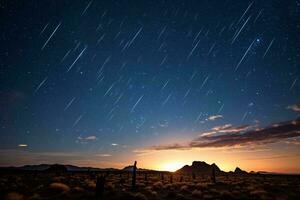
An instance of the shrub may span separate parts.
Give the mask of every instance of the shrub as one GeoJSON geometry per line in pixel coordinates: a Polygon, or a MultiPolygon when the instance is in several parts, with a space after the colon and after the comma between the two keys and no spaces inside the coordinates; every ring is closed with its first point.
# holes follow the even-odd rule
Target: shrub
{"type": "Polygon", "coordinates": [[[195,189],[192,193],[192,196],[197,197],[202,197],[202,192],[201,191],[196,189],[196,191],[195,189]]]}
{"type": "Polygon", "coordinates": [[[135,200],[147,200],[146,196],[140,193],[137,193],[135,196],[135,200]]]}
{"type": "Polygon", "coordinates": [[[155,190],[159,190],[163,188],[163,186],[162,182],[159,181],[159,182],[154,183],[153,186],[154,191],[155,190]]]}
{"type": "Polygon", "coordinates": [[[185,193],[189,192],[188,187],[187,185],[183,185],[180,189],[180,191],[185,193]]]}
{"type": "Polygon", "coordinates": [[[164,189],[168,190],[173,189],[173,185],[171,184],[167,184],[163,186],[163,190],[164,189]]]}
{"type": "Polygon", "coordinates": [[[61,192],[65,192],[65,193],[70,191],[69,185],[68,187],[66,184],[60,183],[51,183],[49,187],[49,188],[61,191],[61,192]]]}
{"type": "Polygon", "coordinates": [[[85,183],[89,189],[90,188],[95,189],[96,187],[96,183],[93,181],[87,179],[86,181],[85,179],[85,183]]]}
{"type": "Polygon", "coordinates": [[[23,200],[23,195],[20,194],[16,192],[10,192],[12,193],[8,193],[6,196],[5,200],[23,200]]]}
{"type": "Polygon", "coordinates": [[[73,190],[76,192],[84,192],[84,189],[80,187],[76,186],[78,187],[74,187],[73,190]]]}

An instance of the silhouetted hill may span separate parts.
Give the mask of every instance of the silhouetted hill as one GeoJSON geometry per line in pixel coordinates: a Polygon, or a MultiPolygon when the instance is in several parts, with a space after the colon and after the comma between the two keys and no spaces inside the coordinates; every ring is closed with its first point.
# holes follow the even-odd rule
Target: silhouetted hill
{"type": "Polygon", "coordinates": [[[191,166],[187,165],[186,165],[180,169],[175,172],[180,173],[186,173],[193,174],[191,173],[200,174],[211,174],[214,167],[216,173],[224,173],[224,172],[220,170],[218,166],[215,164],[210,165],[205,162],[201,161],[194,161],[191,166]]]}
{"type": "Polygon", "coordinates": [[[68,170],[66,166],[65,165],[55,164],[53,165],[52,165],[47,169],[44,171],[51,172],[67,172],[68,170]]]}
{"type": "MultiPolygon", "coordinates": [[[[223,171],[214,163],[210,165],[203,161],[194,161],[191,166],[187,165],[176,171],[176,173],[193,174],[193,173],[196,174],[210,175],[211,174],[213,169],[215,169],[215,173],[218,174],[225,174],[227,173],[223,171]]],[[[237,167],[234,172],[228,172],[229,174],[236,175],[248,175],[249,173],[243,170],[242,170],[238,167],[237,167]]]]}
{"type": "Polygon", "coordinates": [[[81,172],[88,171],[118,171],[118,169],[110,168],[103,168],[105,169],[100,168],[86,167],[82,167],[71,165],[50,164],[41,164],[39,165],[27,165],[19,167],[4,167],[0,169],[2,170],[6,170],[31,171],[79,171],[77,172],[83,171],[81,172]]]}
{"type": "Polygon", "coordinates": [[[21,170],[36,171],[43,171],[49,169],[51,165],[47,164],[42,164],[38,165],[27,165],[20,167],[15,167],[21,170]]]}
{"type": "Polygon", "coordinates": [[[238,167],[237,166],[234,172],[234,174],[239,175],[248,175],[249,173],[243,170],[242,170],[238,167]]]}
{"type": "MultiPolygon", "coordinates": [[[[137,168],[137,171],[142,172],[159,172],[155,170],[154,170],[139,168],[137,168]]],[[[127,166],[122,169],[122,171],[126,171],[131,172],[133,171],[133,166],[131,165],[129,166],[127,166]]],[[[164,171],[159,171],[162,172],[164,171]]]]}

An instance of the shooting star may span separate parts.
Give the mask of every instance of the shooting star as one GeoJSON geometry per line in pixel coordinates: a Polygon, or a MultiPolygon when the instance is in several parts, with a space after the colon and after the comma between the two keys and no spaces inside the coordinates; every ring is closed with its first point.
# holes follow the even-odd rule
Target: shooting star
{"type": "Polygon", "coordinates": [[[42,47],[41,49],[42,51],[51,39],[60,26],[61,25],[61,21],[54,30],[50,36],[46,41],[42,47]]]}

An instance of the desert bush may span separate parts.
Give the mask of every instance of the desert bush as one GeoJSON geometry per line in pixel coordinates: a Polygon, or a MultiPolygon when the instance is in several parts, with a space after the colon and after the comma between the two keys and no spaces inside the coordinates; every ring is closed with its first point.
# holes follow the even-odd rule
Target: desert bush
{"type": "Polygon", "coordinates": [[[80,187],[77,186],[73,188],[73,191],[78,192],[84,192],[84,189],[80,187]]]}
{"type": "Polygon", "coordinates": [[[198,183],[197,185],[196,183],[196,188],[201,190],[206,189],[208,188],[208,184],[206,183],[198,183]]]}
{"type": "Polygon", "coordinates": [[[113,190],[115,190],[115,185],[111,183],[107,183],[105,186],[106,189],[110,191],[113,190]]]}
{"type": "Polygon", "coordinates": [[[206,200],[210,200],[214,199],[213,195],[209,194],[205,194],[204,196],[203,194],[203,199],[206,200]]]}
{"type": "Polygon", "coordinates": [[[65,192],[65,193],[70,191],[69,185],[68,187],[66,184],[60,183],[51,183],[49,186],[50,189],[59,190],[57,191],[65,192]]]}
{"type": "Polygon", "coordinates": [[[176,200],[188,200],[190,199],[185,196],[186,195],[178,194],[176,198],[176,200]]]}
{"type": "Polygon", "coordinates": [[[42,199],[40,195],[36,193],[34,194],[27,199],[29,200],[38,200],[42,199]]]}
{"type": "Polygon", "coordinates": [[[189,189],[187,185],[183,185],[182,187],[181,185],[180,192],[187,193],[189,192],[189,189]]]}
{"type": "Polygon", "coordinates": [[[85,184],[88,188],[95,189],[96,188],[96,184],[95,181],[94,181],[87,179],[85,180],[85,184]]]}
{"type": "Polygon", "coordinates": [[[192,196],[199,198],[202,197],[202,192],[199,190],[195,189],[192,193],[192,196]]]}
{"type": "Polygon", "coordinates": [[[158,195],[156,191],[153,191],[152,190],[151,195],[154,199],[157,199],[158,197],[158,195]]]}
{"type": "Polygon", "coordinates": [[[168,190],[173,189],[173,184],[165,184],[167,185],[163,185],[163,189],[168,190]]]}
{"type": "Polygon", "coordinates": [[[161,190],[163,187],[162,181],[161,183],[160,181],[153,184],[153,189],[156,190],[161,190]]]}
{"type": "Polygon", "coordinates": [[[259,199],[266,200],[271,199],[268,197],[268,193],[264,190],[262,189],[258,189],[253,191],[252,192],[251,190],[250,195],[258,197],[259,199]]]}
{"type": "Polygon", "coordinates": [[[169,199],[175,199],[177,196],[177,192],[173,190],[169,190],[167,193],[167,194],[166,198],[169,199]]]}
{"type": "Polygon", "coordinates": [[[7,194],[5,198],[5,200],[23,200],[23,195],[20,194],[16,192],[11,192],[7,194]]]}
{"type": "Polygon", "coordinates": [[[144,188],[145,186],[145,184],[143,183],[138,183],[136,184],[137,188],[144,188]]]}
{"type": "Polygon", "coordinates": [[[135,193],[135,200],[147,200],[147,197],[141,193],[137,193],[136,195],[135,193]]]}

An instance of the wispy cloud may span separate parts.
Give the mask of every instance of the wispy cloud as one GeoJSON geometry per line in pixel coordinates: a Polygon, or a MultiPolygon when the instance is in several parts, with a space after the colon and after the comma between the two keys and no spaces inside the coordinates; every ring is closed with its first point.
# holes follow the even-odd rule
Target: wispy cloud
{"type": "Polygon", "coordinates": [[[206,119],[212,121],[216,120],[220,118],[224,118],[223,117],[222,115],[214,115],[210,116],[206,119]]]}
{"type": "Polygon", "coordinates": [[[99,139],[97,137],[92,135],[93,136],[81,137],[82,136],[77,137],[77,138],[76,142],[79,143],[87,143],[91,141],[95,141],[99,139]]]}
{"type": "Polygon", "coordinates": [[[234,127],[230,124],[213,128],[210,132],[202,133],[201,132],[200,136],[194,139],[190,142],[186,144],[177,143],[175,144],[156,146],[151,147],[152,150],[184,150],[194,148],[203,148],[230,147],[239,146],[267,144],[271,143],[275,143],[298,137],[300,136],[300,119],[299,119],[289,121],[273,124],[270,126],[263,128],[255,128],[252,126],[244,126],[234,127]]]}
{"type": "Polygon", "coordinates": [[[246,125],[235,127],[233,125],[229,124],[224,124],[226,125],[217,126],[212,128],[210,131],[202,133],[201,136],[207,136],[216,134],[233,133],[240,133],[245,131],[248,130],[254,126],[246,125]]]}
{"type": "Polygon", "coordinates": [[[260,157],[248,158],[242,159],[245,160],[262,160],[275,159],[290,158],[296,157],[300,157],[300,154],[286,154],[284,155],[270,156],[264,157],[260,157]]]}
{"type": "Polygon", "coordinates": [[[97,137],[95,136],[89,136],[83,139],[87,140],[97,140],[97,137]]]}
{"type": "Polygon", "coordinates": [[[299,112],[300,110],[300,105],[299,104],[297,105],[291,105],[286,108],[297,112],[299,112]]]}
{"type": "Polygon", "coordinates": [[[111,157],[113,155],[109,154],[99,154],[96,156],[103,157],[111,157]]]}

